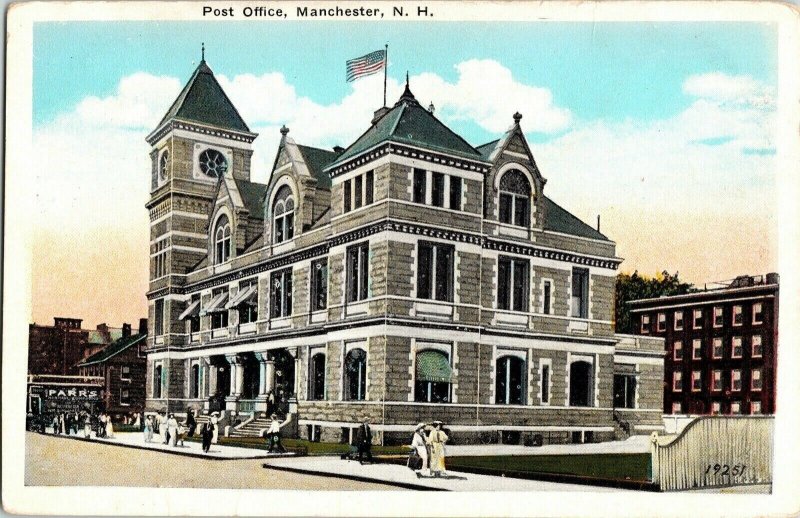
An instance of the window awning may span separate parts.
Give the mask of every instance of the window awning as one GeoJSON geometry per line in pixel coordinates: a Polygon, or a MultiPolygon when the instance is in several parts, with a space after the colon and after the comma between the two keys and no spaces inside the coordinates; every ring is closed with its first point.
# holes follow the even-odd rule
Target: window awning
{"type": "Polygon", "coordinates": [[[192,302],[183,313],[179,316],[179,320],[183,320],[187,318],[194,317],[198,316],[200,312],[200,301],[199,299],[192,302]]]}
{"type": "Polygon", "coordinates": [[[225,307],[229,309],[244,304],[248,304],[255,305],[257,302],[257,284],[251,284],[241,289],[228,303],[225,307]]]}
{"type": "Polygon", "coordinates": [[[452,376],[452,370],[446,356],[440,352],[436,351],[423,351],[417,354],[416,363],[416,381],[441,382],[450,383],[452,376]]]}
{"type": "Polygon", "coordinates": [[[206,315],[213,312],[222,311],[225,303],[228,299],[229,293],[228,291],[224,291],[213,298],[207,307],[203,309],[200,313],[201,316],[206,315]]]}

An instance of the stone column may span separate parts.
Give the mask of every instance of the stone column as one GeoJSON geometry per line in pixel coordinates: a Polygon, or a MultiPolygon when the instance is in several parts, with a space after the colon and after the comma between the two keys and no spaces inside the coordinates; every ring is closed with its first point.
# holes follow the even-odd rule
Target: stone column
{"type": "Polygon", "coordinates": [[[236,381],[235,394],[237,397],[241,397],[243,393],[244,373],[244,364],[241,359],[236,358],[238,360],[235,366],[235,377],[236,381]]]}
{"type": "Polygon", "coordinates": [[[212,363],[211,364],[210,357],[207,361],[208,363],[207,367],[208,371],[208,396],[210,397],[216,394],[217,391],[218,367],[212,363]]]}
{"type": "Polygon", "coordinates": [[[271,360],[267,360],[265,363],[265,394],[269,394],[270,392],[275,390],[275,363],[271,360]]]}
{"type": "Polygon", "coordinates": [[[255,356],[259,363],[259,390],[258,397],[261,398],[265,397],[267,392],[266,387],[266,372],[267,352],[255,352],[255,356]]]}
{"type": "Polygon", "coordinates": [[[292,348],[287,348],[287,352],[294,358],[294,376],[293,397],[297,398],[299,392],[300,380],[300,359],[297,347],[290,347],[292,348]]]}
{"type": "Polygon", "coordinates": [[[237,366],[239,361],[236,355],[226,355],[226,359],[230,366],[229,385],[229,393],[228,398],[234,398],[237,394],[237,372],[238,368],[237,366]]]}

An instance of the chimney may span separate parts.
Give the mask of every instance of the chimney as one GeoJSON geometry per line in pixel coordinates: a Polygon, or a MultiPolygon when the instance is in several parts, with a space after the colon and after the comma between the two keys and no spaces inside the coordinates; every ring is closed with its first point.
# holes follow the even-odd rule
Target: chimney
{"type": "Polygon", "coordinates": [[[381,119],[389,110],[389,108],[385,106],[383,106],[374,112],[374,116],[371,122],[373,125],[381,119]]]}
{"type": "Polygon", "coordinates": [[[140,318],[139,323],[139,334],[145,334],[147,333],[148,323],[148,319],[146,318],[140,318]]]}
{"type": "Polygon", "coordinates": [[[777,273],[771,272],[773,273],[768,273],[766,276],[766,283],[769,284],[779,284],[779,274],[777,273]]]}
{"type": "Polygon", "coordinates": [[[345,148],[344,148],[341,146],[338,145],[333,147],[333,151],[338,155],[344,152],[345,148]]]}
{"type": "Polygon", "coordinates": [[[131,324],[127,323],[123,323],[122,328],[122,338],[129,338],[131,335],[132,328],[131,324]]]}
{"type": "Polygon", "coordinates": [[[431,101],[428,108],[429,113],[434,114],[435,112],[435,107],[432,101],[431,101]]]}
{"type": "Polygon", "coordinates": [[[600,232],[600,214],[598,214],[597,217],[597,231],[600,232]]]}

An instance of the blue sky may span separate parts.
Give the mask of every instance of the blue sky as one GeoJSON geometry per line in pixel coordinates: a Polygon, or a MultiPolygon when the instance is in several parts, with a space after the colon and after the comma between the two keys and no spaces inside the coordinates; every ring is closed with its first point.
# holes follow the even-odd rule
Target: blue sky
{"type": "Polygon", "coordinates": [[[94,322],[125,322],[146,314],[148,224],[145,204],[149,196],[149,148],[145,140],[199,63],[201,41],[206,43],[206,59],[235,105],[256,133],[251,179],[266,182],[284,123],[297,143],[322,147],[350,144],[363,131],[382,100],[382,76],[345,83],[345,61],[389,45],[389,104],[399,96],[407,69],[413,91],[424,105],[433,100],[437,116],[475,146],[494,139],[507,129],[516,110],[523,114],[522,125],[547,185],[544,193],[590,225],[602,216],[602,231],[616,242],[622,271],[679,272],[682,279],[701,284],[776,269],[776,199],[777,27],[758,23],[477,23],[233,22],[208,22],[82,22],[34,24],[33,67],[33,178],[36,190],[33,280],[34,320],[49,321],[53,314],[73,314],[94,322]]]}
{"type": "MultiPolygon", "coordinates": [[[[34,35],[34,123],[41,123],[72,107],[87,95],[111,95],[122,77],[140,71],[188,79],[199,57],[201,40],[207,45],[207,60],[217,73],[228,75],[282,71],[300,94],[324,105],[344,97],[351,87],[343,80],[345,60],[382,47],[385,42],[390,44],[390,76],[400,81],[406,72],[433,71],[448,81],[456,78],[455,64],[470,59],[494,59],[509,68],[519,82],[550,88],[556,105],[567,106],[579,120],[603,119],[613,121],[666,117],[686,107],[692,100],[681,92],[681,84],[690,75],[719,70],[731,75],[745,74],[768,83],[775,83],[777,68],[775,48],[777,32],[770,24],[742,23],[462,23],[442,22],[435,25],[418,23],[355,24],[324,22],[291,22],[269,23],[236,22],[198,23],[194,22],[36,23],[34,35]]],[[[472,143],[481,143],[492,136],[471,124],[459,129],[472,143]]]]}

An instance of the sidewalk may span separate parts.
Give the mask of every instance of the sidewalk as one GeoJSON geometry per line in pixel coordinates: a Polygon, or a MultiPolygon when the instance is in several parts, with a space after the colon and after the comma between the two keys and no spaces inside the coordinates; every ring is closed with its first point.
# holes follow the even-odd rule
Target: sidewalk
{"type": "Polygon", "coordinates": [[[453,472],[448,472],[449,478],[417,478],[414,472],[402,465],[390,464],[368,464],[362,465],[356,461],[350,461],[328,456],[324,456],[270,459],[263,464],[265,468],[308,474],[334,476],[347,479],[387,483],[413,489],[457,491],[564,491],[615,492],[628,490],[574,484],[547,482],[453,472]]]}
{"type": "Polygon", "coordinates": [[[610,441],[597,443],[575,444],[557,444],[534,447],[515,445],[492,444],[486,445],[445,445],[447,456],[457,457],[455,456],[516,455],[524,456],[543,455],[570,455],[620,453],[650,453],[650,437],[645,435],[634,435],[623,441],[610,441]]]}
{"type": "Polygon", "coordinates": [[[153,435],[153,442],[145,443],[142,433],[133,433],[127,432],[115,433],[113,438],[96,438],[93,431],[90,439],[84,439],[82,432],[77,435],[61,435],[45,434],[50,437],[65,438],[88,441],[125,447],[161,451],[166,453],[221,460],[230,459],[262,459],[288,457],[294,457],[295,453],[279,454],[269,454],[264,450],[212,444],[208,453],[203,452],[201,442],[185,441],[184,446],[172,446],[163,444],[163,437],[157,434],[153,435]]]}

